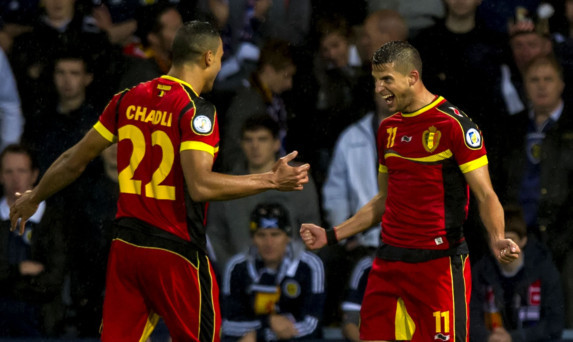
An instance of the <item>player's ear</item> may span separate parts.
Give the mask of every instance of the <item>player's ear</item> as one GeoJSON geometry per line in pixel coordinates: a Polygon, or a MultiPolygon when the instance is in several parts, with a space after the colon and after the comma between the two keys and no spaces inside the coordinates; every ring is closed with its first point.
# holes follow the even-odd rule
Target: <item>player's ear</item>
{"type": "Polygon", "coordinates": [[[215,56],[212,50],[208,50],[205,54],[204,56],[205,60],[205,64],[207,67],[213,64],[215,56]]]}
{"type": "Polygon", "coordinates": [[[417,83],[420,77],[419,73],[416,69],[412,69],[414,70],[411,70],[408,76],[408,81],[410,86],[412,86],[416,83],[417,83]]]}

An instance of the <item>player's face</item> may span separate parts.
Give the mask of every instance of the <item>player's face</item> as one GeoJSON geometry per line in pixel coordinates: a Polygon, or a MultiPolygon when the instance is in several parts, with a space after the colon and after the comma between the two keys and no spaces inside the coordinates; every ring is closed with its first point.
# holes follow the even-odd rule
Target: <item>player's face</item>
{"type": "Polygon", "coordinates": [[[86,72],[84,62],[81,60],[61,60],[56,63],[54,74],[54,82],[58,93],[61,100],[70,100],[84,97],[87,86],[91,83],[93,77],[92,74],[86,72]]]}
{"type": "Polygon", "coordinates": [[[4,188],[4,194],[9,198],[14,197],[15,192],[23,193],[24,192],[31,189],[37,178],[38,174],[38,170],[33,170],[30,159],[26,154],[20,153],[11,153],[9,152],[3,157],[0,175],[0,180],[4,188]]]}
{"type": "Polygon", "coordinates": [[[270,131],[264,128],[244,132],[241,142],[241,146],[244,152],[250,166],[254,168],[259,168],[276,161],[276,155],[280,148],[280,143],[279,139],[275,139],[270,131]]]}
{"type": "Polygon", "coordinates": [[[210,65],[210,69],[211,71],[206,82],[204,87],[203,92],[207,92],[212,90],[217,75],[221,69],[221,66],[223,54],[223,48],[222,41],[219,37],[219,43],[217,49],[213,55],[213,64],[210,65]]]}
{"type": "Polygon", "coordinates": [[[253,236],[253,241],[263,261],[267,265],[275,265],[273,266],[279,265],[285,254],[287,246],[290,240],[286,233],[282,230],[278,228],[267,228],[265,229],[258,229],[253,236]]]}
{"type": "Polygon", "coordinates": [[[375,92],[383,98],[386,105],[391,113],[400,112],[409,112],[410,108],[409,107],[413,99],[411,87],[411,80],[409,75],[405,75],[396,70],[393,63],[389,63],[387,64],[377,65],[373,66],[372,76],[373,76],[375,83],[375,92]]]}
{"type": "Polygon", "coordinates": [[[329,62],[335,65],[335,67],[340,68],[344,67],[348,65],[349,51],[349,47],[348,40],[340,34],[336,33],[332,33],[325,36],[321,43],[321,53],[324,59],[329,62]]]}
{"type": "Polygon", "coordinates": [[[541,110],[549,110],[551,111],[557,107],[561,101],[561,97],[564,87],[564,83],[559,76],[558,72],[549,64],[530,67],[525,76],[525,85],[527,94],[532,104],[534,109],[541,110]]]}

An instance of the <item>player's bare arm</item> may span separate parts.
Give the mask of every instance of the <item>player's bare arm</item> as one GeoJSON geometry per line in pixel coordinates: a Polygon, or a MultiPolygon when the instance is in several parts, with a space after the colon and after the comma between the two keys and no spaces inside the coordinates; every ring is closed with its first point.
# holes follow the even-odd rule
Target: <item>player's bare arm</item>
{"type": "MultiPolygon", "coordinates": [[[[379,192],[353,216],[344,222],[334,228],[337,241],[345,239],[380,223],[383,214],[385,210],[385,203],[387,195],[388,177],[388,173],[378,173],[379,192]]],[[[306,223],[301,225],[300,234],[307,247],[312,250],[322,248],[328,243],[325,229],[315,224],[306,223]]]]}
{"type": "Polygon", "coordinates": [[[38,184],[34,189],[22,194],[16,195],[19,197],[10,209],[11,230],[15,230],[20,219],[19,230],[20,234],[24,232],[25,223],[35,212],[40,202],[41,202],[68,185],[78,178],[86,168],[87,164],[112,143],[102,137],[99,133],[92,128],[78,143],[60,155],[48,169],[38,184]]]}
{"type": "Polygon", "coordinates": [[[309,182],[308,174],[309,164],[305,164],[298,166],[291,166],[287,164],[297,156],[297,151],[292,152],[286,156],[279,159],[275,164],[272,171],[260,174],[240,175],[228,175],[211,171],[214,157],[207,152],[196,150],[186,150],[181,152],[181,162],[187,186],[192,199],[199,202],[219,200],[228,200],[255,194],[272,189],[283,191],[303,190],[303,185],[309,182]]]}
{"type": "Polygon", "coordinates": [[[490,240],[490,247],[496,258],[501,262],[505,263],[513,261],[518,257],[520,250],[516,243],[511,240],[505,238],[504,229],[504,219],[503,208],[498,198],[493,189],[490,179],[488,167],[486,165],[465,174],[465,177],[477,201],[481,219],[489,234],[490,240]]]}

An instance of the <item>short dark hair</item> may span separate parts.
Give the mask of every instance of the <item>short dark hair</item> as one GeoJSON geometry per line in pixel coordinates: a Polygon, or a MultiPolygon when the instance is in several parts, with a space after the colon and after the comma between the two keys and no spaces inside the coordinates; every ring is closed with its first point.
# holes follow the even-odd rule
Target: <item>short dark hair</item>
{"type": "Polygon", "coordinates": [[[261,71],[264,65],[269,65],[277,71],[279,70],[283,70],[290,66],[295,66],[294,62],[293,53],[291,48],[288,42],[283,40],[277,39],[268,39],[263,45],[261,49],[257,67],[257,71],[261,71]]]}
{"type": "Polygon", "coordinates": [[[271,132],[274,139],[278,139],[280,129],[279,124],[271,117],[266,113],[261,113],[252,116],[246,119],[245,123],[243,124],[241,132],[241,136],[244,136],[245,132],[258,130],[259,129],[265,129],[271,132]]]}
{"type": "Polygon", "coordinates": [[[210,50],[216,52],[219,46],[220,34],[214,25],[208,22],[198,21],[192,21],[184,24],[178,31],[173,41],[172,54],[172,64],[179,66],[188,62],[195,62],[205,53],[210,50]]]}
{"type": "Polygon", "coordinates": [[[527,236],[527,225],[524,218],[523,211],[521,207],[517,205],[504,205],[505,227],[505,232],[513,232],[517,234],[519,238],[523,238],[527,236]]]}
{"type": "Polygon", "coordinates": [[[3,164],[3,159],[8,153],[19,154],[23,154],[29,157],[31,169],[34,170],[38,169],[37,163],[30,150],[26,147],[22,145],[18,144],[10,144],[5,147],[0,154],[0,169],[1,171],[3,167],[2,162],[3,164]]]}
{"type": "Polygon", "coordinates": [[[533,67],[540,66],[544,66],[546,65],[552,67],[557,73],[561,80],[564,80],[563,73],[563,68],[560,62],[556,59],[554,55],[551,54],[547,56],[539,56],[531,60],[525,67],[523,75],[526,75],[533,67]]]}
{"type": "Polygon", "coordinates": [[[350,39],[352,32],[346,18],[340,15],[336,14],[335,15],[329,16],[319,19],[316,26],[316,30],[320,41],[321,41],[327,36],[331,34],[337,34],[347,39],[350,39]]]}
{"type": "Polygon", "coordinates": [[[373,68],[380,65],[385,64],[393,63],[396,70],[403,74],[406,74],[413,69],[417,70],[421,78],[422,72],[422,61],[419,53],[417,49],[406,41],[391,41],[381,46],[374,54],[372,58],[372,62],[373,68]]]}

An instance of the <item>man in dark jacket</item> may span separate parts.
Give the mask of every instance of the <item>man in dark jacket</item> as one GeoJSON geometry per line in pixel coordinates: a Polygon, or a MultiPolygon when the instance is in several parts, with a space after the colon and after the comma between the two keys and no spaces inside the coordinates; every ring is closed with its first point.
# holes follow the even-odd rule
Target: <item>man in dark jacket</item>
{"type": "Polygon", "coordinates": [[[547,249],[533,238],[528,240],[526,227],[520,207],[505,207],[505,230],[506,238],[510,238],[517,243],[523,252],[515,261],[507,264],[500,264],[489,254],[477,262],[472,272],[473,284],[470,316],[471,320],[471,340],[476,342],[491,341],[505,341],[509,342],[528,341],[553,341],[559,339],[562,333],[564,321],[563,294],[558,272],[547,249]]]}

